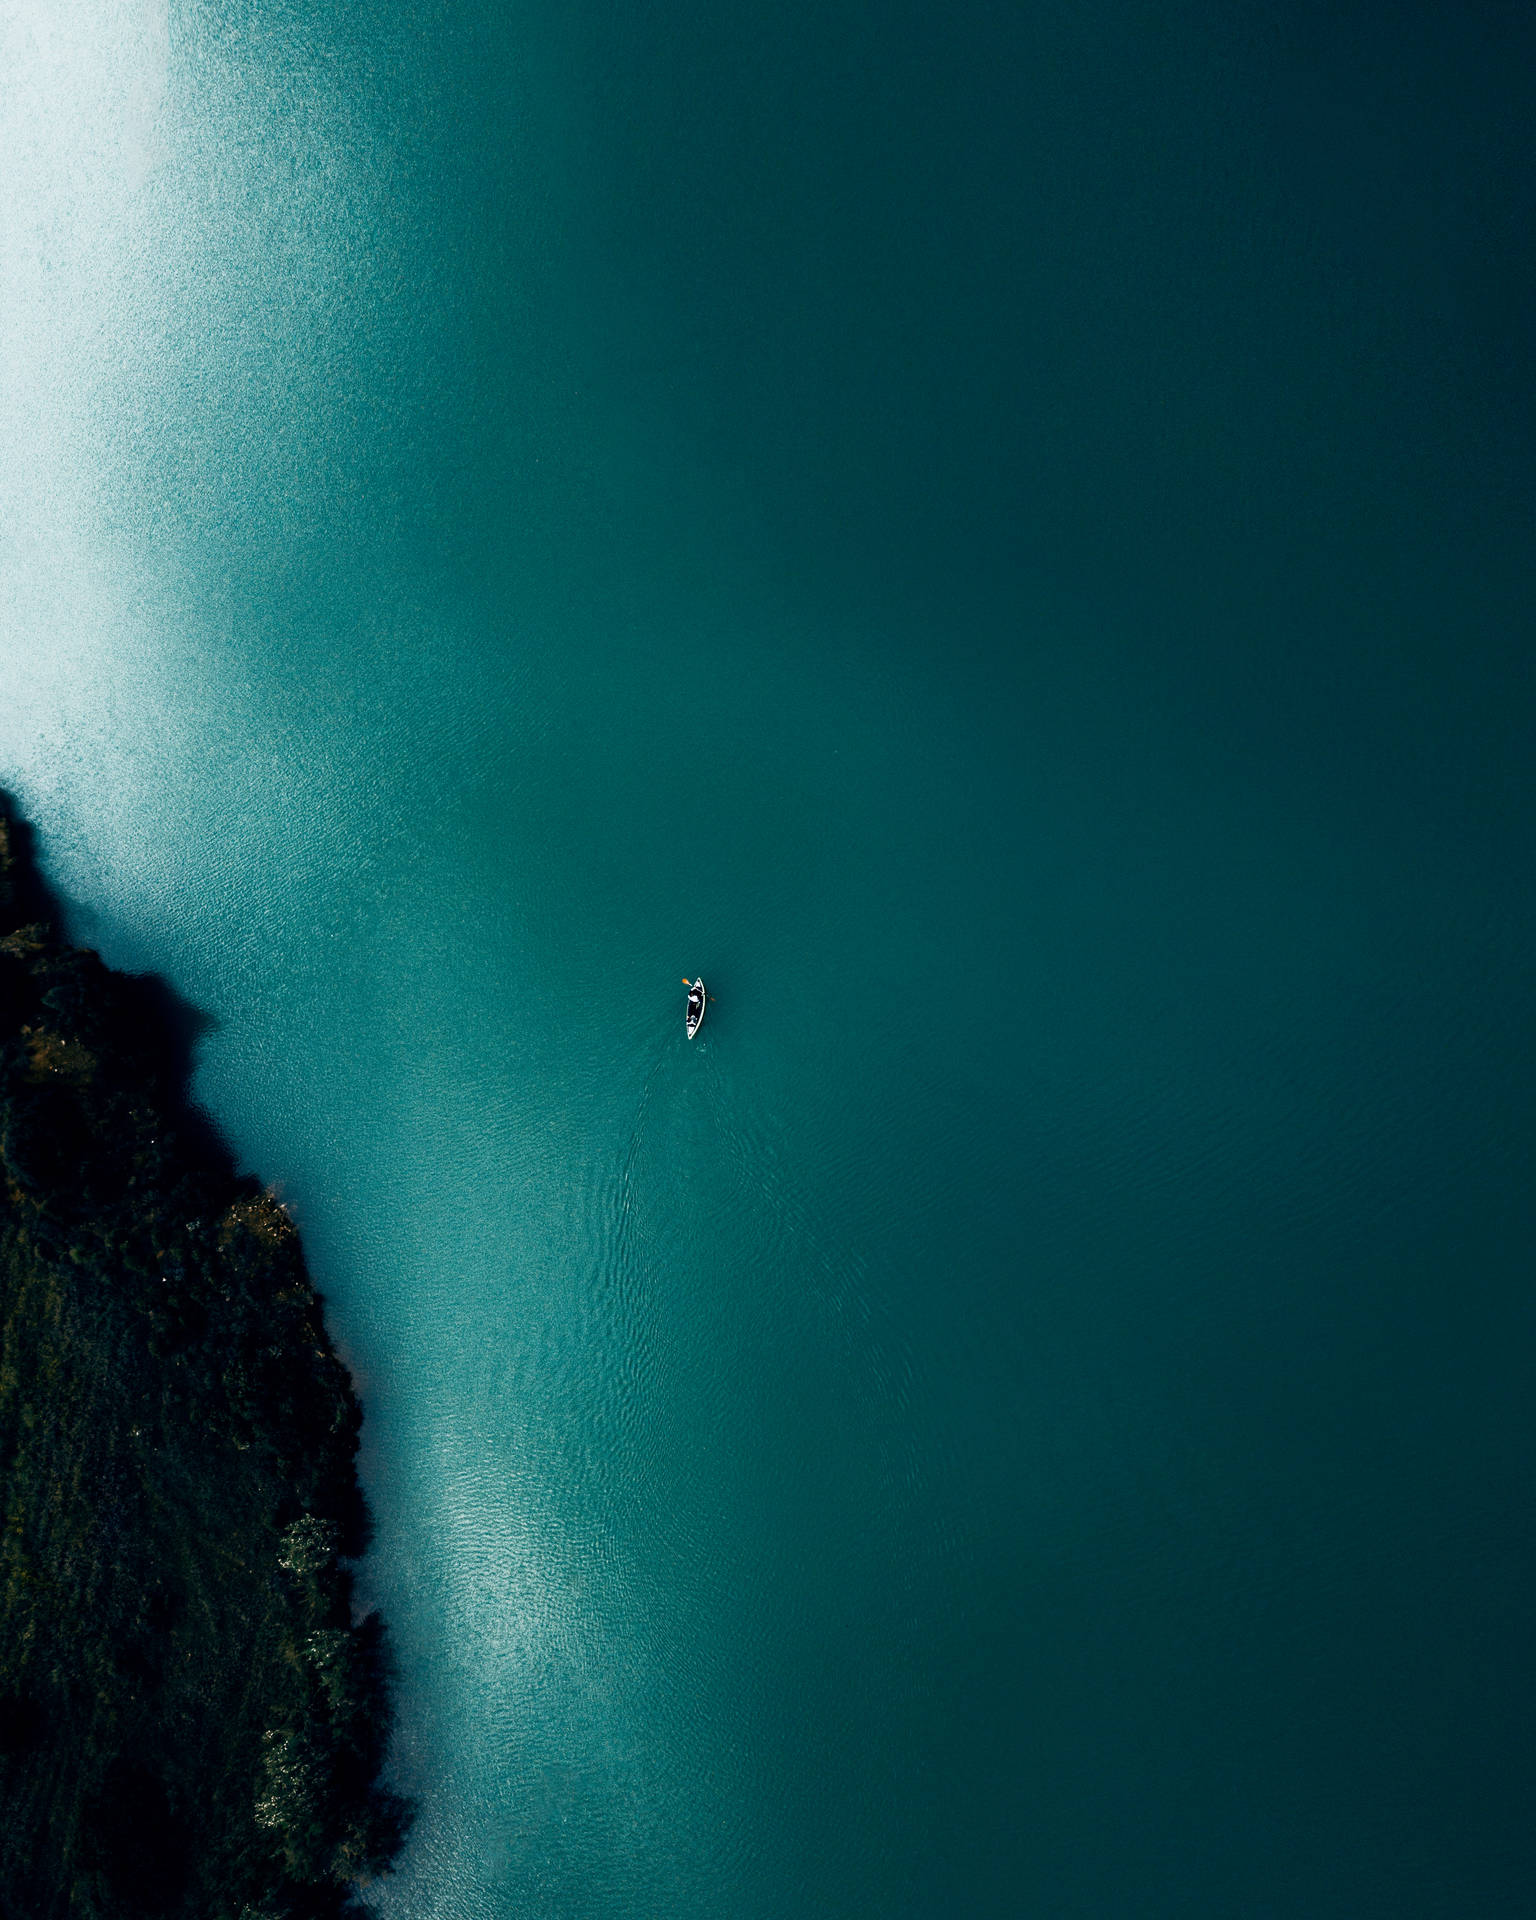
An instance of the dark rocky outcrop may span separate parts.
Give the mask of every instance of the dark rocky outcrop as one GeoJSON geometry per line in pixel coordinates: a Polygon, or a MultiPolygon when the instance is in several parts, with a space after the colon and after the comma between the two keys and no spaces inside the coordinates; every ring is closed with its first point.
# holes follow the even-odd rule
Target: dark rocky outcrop
{"type": "Polygon", "coordinates": [[[402,1840],[408,1809],[378,1782],[389,1727],[387,1653],[377,1617],[355,1622],[349,1559],[363,1549],[368,1521],[354,1469],[360,1413],[286,1212],[234,1165],[186,1096],[189,1022],[161,985],[121,975],[60,938],[23,829],[0,798],[0,1920],[214,1920],[316,1920],[355,1909],[358,1886],[387,1868],[402,1840]]]}

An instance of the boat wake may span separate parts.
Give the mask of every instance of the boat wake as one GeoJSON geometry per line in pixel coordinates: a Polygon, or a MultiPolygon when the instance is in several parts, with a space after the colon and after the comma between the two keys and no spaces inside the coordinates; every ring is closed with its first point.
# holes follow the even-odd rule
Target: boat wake
{"type": "Polygon", "coordinates": [[[625,1147],[615,1175],[600,1188],[601,1220],[596,1223],[603,1253],[598,1278],[598,1310],[605,1324],[601,1350],[608,1378],[606,1398],[621,1429],[634,1428],[654,1332],[654,1313],[636,1235],[640,1175],[653,1098],[663,1065],[678,1043],[675,1034],[669,1034],[657,1047],[645,1073],[625,1147]]]}

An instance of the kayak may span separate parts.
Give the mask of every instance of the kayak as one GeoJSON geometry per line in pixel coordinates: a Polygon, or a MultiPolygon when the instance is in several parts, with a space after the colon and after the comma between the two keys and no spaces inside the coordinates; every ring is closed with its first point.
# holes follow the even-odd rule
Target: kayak
{"type": "Polygon", "coordinates": [[[687,1037],[692,1040],[702,1023],[707,1003],[707,998],[703,981],[699,978],[690,983],[685,1020],[687,1037]]]}

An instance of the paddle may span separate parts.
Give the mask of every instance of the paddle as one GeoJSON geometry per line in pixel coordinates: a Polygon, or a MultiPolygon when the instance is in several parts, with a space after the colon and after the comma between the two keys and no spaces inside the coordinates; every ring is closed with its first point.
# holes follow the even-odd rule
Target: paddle
{"type": "MultiPolygon", "coordinates": [[[[686,986],[691,988],[695,984],[684,976],[682,983],[686,986]]],[[[712,1001],[716,1000],[716,995],[709,995],[708,998],[712,1001]]]]}

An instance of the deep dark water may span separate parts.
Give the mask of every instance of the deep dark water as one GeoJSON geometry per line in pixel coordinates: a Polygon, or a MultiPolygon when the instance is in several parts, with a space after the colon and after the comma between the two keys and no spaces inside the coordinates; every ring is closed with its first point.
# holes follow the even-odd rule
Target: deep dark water
{"type": "MultiPolygon", "coordinates": [[[[47,239],[10,276],[22,395],[88,395],[16,483],[3,753],[90,938],[214,1012],[196,1085],[249,1163],[283,1175],[368,1406],[366,1477],[382,1521],[372,1567],[405,1663],[400,1768],[425,1810],[389,1910],[415,1914],[1523,1914],[1531,1907],[1531,887],[1531,27],[1508,8],[862,8],[493,9],[177,11],[147,173],[104,137],[19,172],[47,239]],[[695,1046],[682,1040],[680,975],[702,972],[722,997],[695,1046]]],[[[51,111],[127,126],[156,62],[120,22],[114,78],[72,79],[51,111]]]]}

